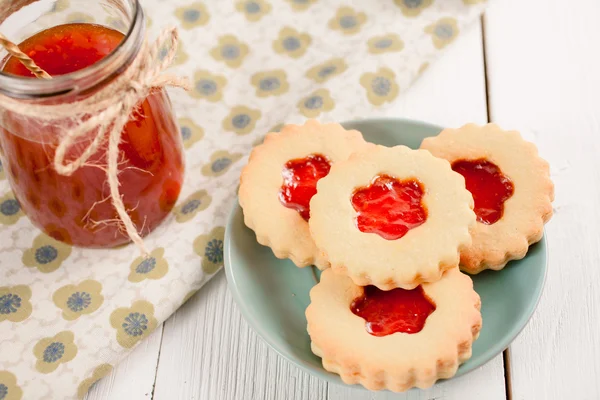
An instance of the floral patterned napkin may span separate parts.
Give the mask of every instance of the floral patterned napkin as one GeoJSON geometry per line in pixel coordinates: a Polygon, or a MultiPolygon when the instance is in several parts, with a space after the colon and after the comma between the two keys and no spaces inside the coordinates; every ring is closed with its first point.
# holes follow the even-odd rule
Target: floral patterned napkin
{"type": "MultiPolygon", "coordinates": [[[[234,0],[230,1],[142,0],[152,35],[165,25],[179,25],[182,41],[172,72],[189,76],[194,84],[192,92],[170,91],[187,153],[187,177],[181,197],[170,218],[146,239],[153,257],[142,261],[133,245],[115,250],[94,250],[75,248],[57,242],[37,231],[23,214],[0,169],[0,400],[27,399],[65,399],[84,395],[92,384],[107,373],[222,267],[224,227],[227,214],[233,206],[239,171],[251,147],[260,142],[266,132],[277,129],[283,123],[297,123],[307,118],[338,121],[379,114],[472,22],[478,18],[484,5],[478,0],[385,0],[365,2],[336,0],[234,0]]],[[[67,21],[94,21],[93,15],[79,13],[64,15],[67,21]]],[[[54,12],[63,12],[67,0],[58,0],[54,12]]],[[[97,23],[115,24],[109,20],[97,23]]]]}

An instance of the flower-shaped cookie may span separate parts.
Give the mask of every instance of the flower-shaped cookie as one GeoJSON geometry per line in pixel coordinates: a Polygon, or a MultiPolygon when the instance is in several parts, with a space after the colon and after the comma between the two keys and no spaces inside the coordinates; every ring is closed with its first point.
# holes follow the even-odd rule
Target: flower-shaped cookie
{"type": "Polygon", "coordinates": [[[328,267],[328,263],[319,254],[311,237],[307,221],[310,215],[309,203],[316,190],[316,181],[329,173],[330,166],[348,158],[352,153],[368,146],[358,131],[347,131],[338,124],[321,124],[314,120],[308,120],[304,126],[292,125],[285,126],[280,133],[269,133],[266,137],[264,143],[254,148],[240,178],[239,201],[244,213],[245,224],[255,232],[259,243],[270,247],[278,258],[290,258],[297,266],[302,267],[313,264],[322,269],[328,267]]]}
{"type": "Polygon", "coordinates": [[[461,269],[469,273],[478,273],[485,269],[500,270],[511,260],[524,258],[530,245],[542,239],[544,224],[549,221],[553,212],[551,203],[554,198],[554,186],[550,178],[548,163],[539,156],[535,145],[524,140],[517,131],[505,131],[495,124],[479,125],[469,124],[457,129],[445,129],[436,137],[426,138],[420,147],[429,151],[435,156],[448,160],[454,170],[465,176],[467,189],[473,194],[478,223],[471,230],[473,240],[471,245],[461,251],[461,269]]]}
{"type": "Polygon", "coordinates": [[[431,386],[439,379],[449,378],[455,374],[459,365],[471,357],[472,342],[477,338],[482,325],[479,296],[473,289],[472,280],[454,267],[445,273],[438,282],[424,284],[412,290],[396,289],[389,291],[381,291],[372,286],[364,287],[357,286],[348,277],[337,275],[330,269],[322,273],[320,283],[312,288],[310,294],[311,302],[306,311],[312,351],[321,358],[325,369],[339,375],[346,384],[360,384],[371,390],[388,389],[395,392],[405,391],[413,387],[426,388],[431,386]]]}
{"type": "Polygon", "coordinates": [[[318,182],[316,195],[312,198],[310,205],[313,215],[309,222],[311,234],[323,257],[329,261],[334,271],[346,274],[359,286],[374,285],[383,290],[395,288],[411,289],[425,282],[433,282],[439,279],[444,271],[457,266],[459,261],[459,251],[471,242],[469,227],[475,223],[472,197],[465,188],[462,176],[452,171],[448,162],[434,157],[428,152],[421,150],[412,150],[404,146],[391,147],[373,146],[369,151],[354,154],[347,160],[333,165],[328,176],[318,182]]]}

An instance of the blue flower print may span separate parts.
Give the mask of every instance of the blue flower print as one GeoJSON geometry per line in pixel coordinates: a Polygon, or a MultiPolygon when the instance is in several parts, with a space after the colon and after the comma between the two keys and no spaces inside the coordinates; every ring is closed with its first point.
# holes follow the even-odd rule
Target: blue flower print
{"type": "Polygon", "coordinates": [[[242,154],[238,153],[230,153],[227,151],[216,151],[211,155],[210,159],[207,163],[203,165],[201,171],[204,176],[210,176],[215,177],[220,176],[224,174],[230,169],[232,165],[242,157],[242,154]]]}
{"type": "Polygon", "coordinates": [[[74,312],[79,312],[85,309],[90,306],[91,302],[91,295],[86,292],[75,292],[68,298],[67,303],[68,308],[74,312]]]}
{"type": "Polygon", "coordinates": [[[250,1],[245,4],[245,9],[247,13],[251,14],[255,14],[261,11],[261,7],[260,6],[257,2],[253,1],[250,1]]]}
{"type": "Polygon", "coordinates": [[[192,132],[190,128],[186,126],[182,126],[180,130],[182,138],[184,141],[190,139],[192,135],[192,132]]]}
{"type": "Polygon", "coordinates": [[[372,88],[374,93],[380,96],[385,96],[389,93],[391,88],[391,84],[389,80],[387,78],[383,77],[377,77],[373,80],[372,84],[372,88]]]}
{"type": "Polygon", "coordinates": [[[449,24],[438,24],[435,28],[435,35],[442,39],[448,39],[453,37],[454,35],[454,31],[453,27],[449,24]]]}
{"type": "Polygon", "coordinates": [[[6,216],[11,216],[17,214],[20,210],[20,206],[19,202],[15,199],[8,199],[1,203],[0,205],[0,212],[6,216]]]}
{"type": "Polygon", "coordinates": [[[320,96],[312,96],[310,97],[304,101],[304,106],[309,109],[318,109],[322,107],[323,105],[323,98],[320,96]]]}
{"type": "Polygon", "coordinates": [[[349,29],[354,27],[357,25],[357,21],[355,17],[353,16],[344,16],[339,20],[340,26],[344,29],[349,29]]]}
{"type": "Polygon", "coordinates": [[[245,114],[237,114],[239,115],[235,115],[232,119],[232,123],[234,127],[238,129],[242,129],[246,127],[251,121],[251,119],[249,115],[245,114]]]}
{"type": "Polygon", "coordinates": [[[393,40],[389,38],[385,38],[380,40],[375,43],[375,47],[379,49],[384,49],[388,48],[393,44],[393,40]]]}
{"type": "Polygon", "coordinates": [[[21,306],[21,298],[17,295],[10,293],[0,297],[0,314],[7,314],[16,313],[21,306]]]}
{"type": "Polygon", "coordinates": [[[183,16],[184,20],[191,23],[198,21],[201,15],[200,11],[193,9],[189,9],[184,11],[183,16]]]}
{"type": "Polygon", "coordinates": [[[301,47],[301,43],[299,39],[295,37],[288,37],[283,40],[283,46],[286,50],[291,52],[292,51],[296,50],[301,47]]]}
{"type": "Polygon", "coordinates": [[[251,81],[256,89],[256,95],[259,97],[265,97],[282,94],[288,91],[289,87],[285,71],[281,70],[276,70],[272,71],[269,71],[257,73],[252,76],[251,81]]]}
{"type": "Polygon", "coordinates": [[[130,336],[136,337],[142,335],[148,328],[148,320],[145,314],[137,312],[133,312],[128,315],[125,319],[125,321],[122,326],[125,332],[130,336]]]}
{"type": "Polygon", "coordinates": [[[5,400],[8,394],[8,387],[5,385],[0,383],[0,400],[5,400]]]}
{"type": "Polygon", "coordinates": [[[267,77],[269,78],[262,79],[259,84],[259,86],[262,91],[268,92],[277,90],[281,85],[280,80],[276,77],[267,77]]]}
{"type": "Polygon", "coordinates": [[[36,261],[40,264],[46,264],[50,263],[56,259],[58,255],[57,249],[50,245],[45,245],[36,249],[35,253],[35,257],[36,261]]]}
{"type": "Polygon", "coordinates": [[[226,45],[221,48],[221,56],[225,59],[231,60],[234,59],[238,58],[240,55],[240,48],[234,45],[226,45]]]}
{"type": "Polygon", "coordinates": [[[155,269],[156,265],[156,259],[153,257],[148,257],[143,260],[143,261],[139,263],[135,270],[138,273],[142,274],[146,274],[155,269]]]}
{"type": "Polygon", "coordinates": [[[420,8],[423,2],[422,0],[403,0],[404,4],[409,8],[420,8]]]}
{"type": "Polygon", "coordinates": [[[223,262],[223,240],[213,239],[208,242],[205,248],[205,257],[207,257],[209,261],[216,264],[223,262]]]}
{"type": "Polygon", "coordinates": [[[61,359],[64,355],[65,347],[63,343],[57,342],[53,342],[44,350],[43,357],[43,361],[47,363],[53,363],[61,359]]]}
{"type": "Polygon", "coordinates": [[[219,158],[212,163],[211,168],[212,172],[216,173],[220,172],[224,170],[231,165],[232,161],[231,159],[227,158],[219,158]]]}
{"type": "Polygon", "coordinates": [[[203,272],[207,274],[214,274],[220,269],[223,264],[223,246],[225,229],[221,226],[217,226],[211,230],[208,234],[204,234],[197,237],[194,241],[193,247],[196,254],[201,257],[201,264],[203,272]]]}
{"type": "Polygon", "coordinates": [[[206,96],[210,96],[214,94],[217,90],[217,85],[214,81],[206,79],[202,79],[198,81],[197,81],[195,86],[197,91],[203,95],[206,96]]]}
{"type": "Polygon", "coordinates": [[[198,199],[193,199],[186,203],[185,203],[181,209],[181,213],[184,214],[188,214],[198,209],[198,207],[203,203],[198,199]]]}

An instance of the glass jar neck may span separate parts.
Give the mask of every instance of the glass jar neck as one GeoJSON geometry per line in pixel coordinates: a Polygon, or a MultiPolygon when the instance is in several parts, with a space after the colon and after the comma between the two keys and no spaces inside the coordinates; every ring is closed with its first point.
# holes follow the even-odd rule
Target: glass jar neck
{"type": "MultiPolygon", "coordinates": [[[[55,100],[92,91],[100,87],[114,78],[124,70],[133,60],[141,48],[145,35],[145,23],[143,11],[137,0],[112,0],[107,2],[108,7],[114,7],[119,14],[126,28],[125,36],[120,44],[107,56],[93,65],[77,71],[63,75],[56,76],[49,80],[21,77],[0,71],[0,94],[15,98],[30,100],[55,100]]],[[[19,13],[27,12],[27,7],[15,10],[10,17],[17,17],[19,13]]],[[[30,1],[25,0],[20,3],[34,3],[38,0],[30,1]]],[[[0,15],[0,30],[3,25],[2,15],[0,15]]],[[[3,64],[0,57],[0,70],[3,64]]]]}

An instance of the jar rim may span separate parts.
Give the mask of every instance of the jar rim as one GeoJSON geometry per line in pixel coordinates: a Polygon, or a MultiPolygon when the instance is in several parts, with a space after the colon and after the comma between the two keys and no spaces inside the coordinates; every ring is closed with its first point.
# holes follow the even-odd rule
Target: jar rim
{"type": "Polygon", "coordinates": [[[25,99],[44,99],[89,90],[110,79],[121,72],[131,63],[141,46],[145,33],[145,19],[143,10],[138,0],[124,0],[132,5],[132,19],[122,41],[106,56],[97,62],[83,69],[61,75],[56,76],[51,79],[36,79],[5,73],[0,68],[0,93],[12,98],[25,99]]]}

